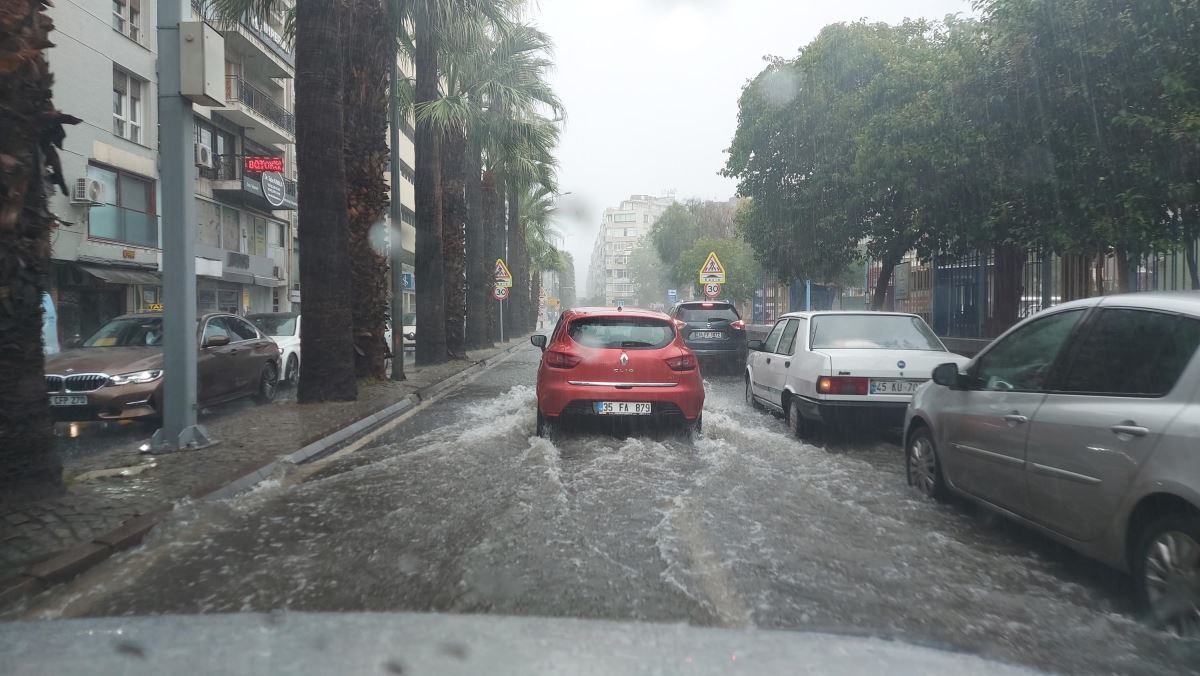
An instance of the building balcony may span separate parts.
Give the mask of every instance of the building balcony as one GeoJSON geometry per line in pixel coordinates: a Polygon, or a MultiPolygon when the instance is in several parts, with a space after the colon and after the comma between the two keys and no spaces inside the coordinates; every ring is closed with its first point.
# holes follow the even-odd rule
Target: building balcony
{"type": "Polygon", "coordinates": [[[286,41],[268,25],[253,17],[243,21],[227,24],[217,24],[225,42],[226,51],[235,58],[231,60],[241,63],[247,68],[268,78],[294,78],[294,54],[285,45],[286,41]]]}
{"type": "Polygon", "coordinates": [[[246,137],[258,143],[265,145],[290,144],[295,142],[295,116],[265,92],[247,81],[244,77],[238,75],[226,76],[226,107],[213,109],[224,117],[244,128],[246,137]]]}
{"type": "Polygon", "coordinates": [[[213,168],[199,167],[199,176],[213,181],[212,188],[215,196],[226,202],[252,207],[264,211],[293,210],[297,208],[298,183],[284,177],[282,191],[277,183],[273,184],[268,180],[265,186],[262,172],[245,171],[244,155],[218,155],[213,157],[213,168]]]}

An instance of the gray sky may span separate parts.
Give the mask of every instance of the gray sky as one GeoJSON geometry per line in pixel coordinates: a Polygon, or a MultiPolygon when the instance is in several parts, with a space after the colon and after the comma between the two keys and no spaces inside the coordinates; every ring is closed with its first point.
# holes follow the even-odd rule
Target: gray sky
{"type": "Polygon", "coordinates": [[[630,0],[537,0],[532,18],[553,37],[556,47],[553,84],[567,107],[567,120],[560,149],[560,190],[573,193],[562,200],[583,218],[559,221],[575,260],[579,295],[586,295],[586,272],[602,209],[634,193],[658,194],[674,188],[678,198],[727,199],[735,193],[735,182],[717,175],[736,126],[737,102],[743,84],[764,68],[764,55],[792,56],[827,24],[861,18],[895,22],[907,17],[941,18],[948,13],[971,13],[966,0],[630,0]]]}

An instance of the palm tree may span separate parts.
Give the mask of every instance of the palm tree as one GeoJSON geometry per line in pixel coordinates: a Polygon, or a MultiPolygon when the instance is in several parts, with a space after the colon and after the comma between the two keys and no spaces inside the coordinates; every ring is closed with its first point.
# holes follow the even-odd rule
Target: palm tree
{"type": "Polygon", "coordinates": [[[551,222],[556,211],[556,194],[545,187],[539,185],[521,195],[520,211],[524,224],[531,279],[527,320],[536,329],[540,301],[543,272],[562,272],[565,268],[564,254],[550,242],[551,222]]]}
{"type": "Polygon", "coordinates": [[[5,386],[0,389],[0,494],[7,496],[53,494],[62,490],[61,465],[54,451],[54,439],[45,388],[42,331],[42,297],[49,268],[50,238],[55,219],[48,211],[46,174],[63,192],[67,192],[56,150],[64,138],[63,124],[76,124],[79,120],[56,110],[51,101],[53,79],[43,51],[51,45],[48,34],[54,25],[42,10],[49,4],[43,0],[20,0],[7,3],[0,26],[0,129],[0,157],[6,158],[0,173],[0,346],[0,371],[5,377],[5,386]]]}
{"type": "Polygon", "coordinates": [[[345,161],[351,271],[353,331],[356,350],[356,375],[386,378],[385,324],[389,310],[388,261],[378,247],[378,225],[383,223],[389,207],[388,186],[383,177],[390,157],[387,143],[390,64],[396,59],[395,32],[386,7],[378,0],[349,0],[349,10],[344,19],[353,27],[354,39],[343,39],[345,84],[345,139],[342,147],[345,161]]]}
{"type": "Polygon", "coordinates": [[[494,156],[504,144],[513,140],[508,118],[515,113],[523,114],[541,105],[561,115],[562,105],[545,81],[551,47],[549,37],[532,26],[494,20],[481,11],[460,13],[451,18],[440,34],[443,96],[418,110],[418,118],[428,120],[443,133],[442,188],[444,254],[447,282],[445,286],[447,345],[450,355],[460,355],[466,346],[478,347],[488,343],[487,309],[493,302],[490,297],[492,262],[485,245],[482,175],[484,152],[494,156]]]}
{"type": "MultiPolygon", "coordinates": [[[[345,155],[344,74],[343,31],[353,32],[342,24],[347,15],[345,0],[304,0],[287,9],[289,32],[296,37],[296,126],[298,171],[302,178],[298,190],[298,238],[304,242],[305,253],[300,257],[300,279],[304,295],[304,327],[300,346],[305,357],[297,394],[300,402],[352,400],[357,397],[352,301],[352,269],[349,246],[345,155]]],[[[284,3],[280,0],[197,0],[196,5],[202,15],[233,22],[246,15],[265,16],[284,3]]]]}

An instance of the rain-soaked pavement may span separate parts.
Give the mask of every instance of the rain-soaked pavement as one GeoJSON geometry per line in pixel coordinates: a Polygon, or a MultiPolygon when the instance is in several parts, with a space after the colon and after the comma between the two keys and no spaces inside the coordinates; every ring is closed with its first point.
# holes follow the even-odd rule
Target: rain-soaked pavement
{"type": "Polygon", "coordinates": [[[590,433],[548,441],[534,437],[534,371],[538,352],[530,347],[356,452],[327,462],[303,483],[273,483],[230,502],[180,505],[143,547],[115,557],[84,577],[41,598],[29,617],[292,610],[419,610],[579,617],[878,634],[974,652],[1001,660],[1067,673],[1180,673],[1200,668],[1200,641],[1183,641],[1146,629],[1135,620],[1125,578],[968,505],[938,505],[905,487],[900,447],[883,437],[807,445],[790,437],[783,422],[745,406],[737,377],[711,377],[705,411],[706,436],[693,446],[673,439],[623,438],[590,433]]]}

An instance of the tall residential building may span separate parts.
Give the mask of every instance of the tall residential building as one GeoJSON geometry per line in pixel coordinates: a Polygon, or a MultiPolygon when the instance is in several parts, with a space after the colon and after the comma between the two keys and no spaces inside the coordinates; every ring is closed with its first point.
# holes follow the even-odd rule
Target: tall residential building
{"type": "MultiPolygon", "coordinates": [[[[295,161],[294,52],[284,38],[285,6],[278,6],[270,17],[213,24],[224,38],[225,104],[213,107],[194,106],[195,140],[191,158],[196,167],[196,224],[165,223],[160,215],[161,191],[159,180],[156,3],[139,0],[74,0],[48,9],[55,24],[55,47],[46,52],[55,81],[55,106],[84,120],[68,128],[61,159],[71,195],[54,195],[49,206],[60,222],[54,234],[49,292],[57,308],[60,338],[86,337],[107,320],[122,313],[162,308],[161,229],[187,227],[196,237],[197,310],[248,313],[299,309],[298,258],[301,243],[296,239],[297,173],[295,161]]],[[[410,133],[408,163],[412,163],[410,133]]]]}
{"type": "Polygon", "coordinates": [[[605,209],[597,238],[594,245],[589,266],[588,293],[593,300],[603,299],[604,305],[610,306],[617,305],[630,306],[648,303],[653,299],[639,299],[634,282],[629,276],[628,265],[630,253],[663,213],[676,201],[673,195],[658,197],[647,195],[632,195],[629,199],[622,201],[619,207],[605,209]]]}
{"type": "MultiPolygon", "coordinates": [[[[401,120],[399,135],[399,166],[395,171],[390,167],[385,177],[390,189],[391,182],[395,177],[399,177],[400,213],[400,245],[402,249],[402,273],[404,282],[404,292],[402,302],[403,311],[406,315],[415,313],[415,184],[415,151],[414,136],[415,132],[410,111],[401,120]]],[[[414,66],[406,56],[400,55],[397,61],[400,79],[406,78],[406,73],[415,73],[414,66]]],[[[415,318],[403,319],[403,325],[415,325],[415,318]]],[[[392,231],[389,214],[389,247],[396,245],[390,238],[392,231]]],[[[388,139],[392,138],[389,130],[388,139]]]]}

